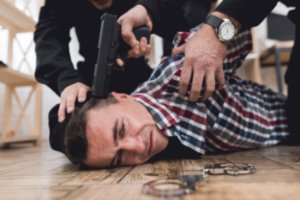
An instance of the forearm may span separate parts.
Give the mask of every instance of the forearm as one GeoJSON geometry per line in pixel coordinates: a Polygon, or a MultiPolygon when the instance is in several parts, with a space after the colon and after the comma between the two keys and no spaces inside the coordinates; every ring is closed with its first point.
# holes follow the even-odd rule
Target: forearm
{"type": "Polygon", "coordinates": [[[184,19],[183,10],[182,8],[184,4],[187,0],[175,0],[177,1],[171,0],[139,0],[138,3],[139,4],[143,5],[147,10],[152,20],[153,24],[153,32],[161,36],[165,39],[170,40],[172,40],[174,35],[177,31],[187,31],[189,28],[187,21],[184,19]]]}
{"type": "Polygon", "coordinates": [[[275,6],[277,4],[278,0],[267,0],[263,1],[259,0],[222,0],[221,4],[214,10],[225,15],[236,21],[240,24],[240,29],[244,30],[255,26],[259,24],[271,11],[275,6]]]}
{"type": "Polygon", "coordinates": [[[144,6],[147,10],[152,20],[153,24],[153,32],[161,36],[167,40],[172,41],[175,34],[179,31],[189,31],[192,27],[197,25],[204,21],[206,16],[210,10],[211,5],[214,0],[199,0],[192,2],[189,0],[139,0],[138,3],[144,6]],[[196,10],[195,8],[189,8],[189,6],[196,6],[196,10]],[[191,12],[191,11],[195,12],[197,10],[196,14],[191,12]]]}
{"type": "Polygon", "coordinates": [[[176,8],[178,8],[182,6],[187,0],[178,0],[174,1],[170,0],[138,0],[138,2],[136,3],[143,5],[148,11],[151,16],[152,19],[154,24],[159,24],[161,20],[163,20],[164,17],[170,8],[178,7],[176,8]]]}
{"type": "Polygon", "coordinates": [[[75,70],[71,61],[69,58],[69,54],[67,50],[64,50],[65,47],[59,46],[55,41],[55,40],[47,37],[39,36],[35,36],[36,45],[37,67],[35,72],[35,76],[38,81],[50,87],[56,94],[60,95],[64,88],[71,84],[80,80],[80,77],[76,70],[75,70]]]}
{"type": "Polygon", "coordinates": [[[70,58],[68,44],[70,40],[69,32],[70,24],[65,21],[60,17],[59,13],[52,4],[49,6],[46,1],[46,5],[41,10],[38,23],[35,30],[34,35],[34,40],[36,45],[37,67],[35,73],[36,79],[40,82],[49,86],[53,91],[59,95],[64,88],[70,84],[79,81],[80,77],[74,67],[72,63],[70,58]]]}

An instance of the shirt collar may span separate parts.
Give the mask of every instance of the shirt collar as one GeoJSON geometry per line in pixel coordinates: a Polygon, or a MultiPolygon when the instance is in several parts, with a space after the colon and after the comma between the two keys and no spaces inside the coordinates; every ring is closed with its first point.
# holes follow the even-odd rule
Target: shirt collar
{"type": "Polygon", "coordinates": [[[156,99],[149,95],[145,93],[135,93],[132,95],[135,99],[135,100],[139,102],[146,107],[147,110],[149,111],[156,122],[157,125],[160,130],[166,129],[180,122],[180,118],[176,113],[172,111],[164,105],[159,102],[156,99]]]}

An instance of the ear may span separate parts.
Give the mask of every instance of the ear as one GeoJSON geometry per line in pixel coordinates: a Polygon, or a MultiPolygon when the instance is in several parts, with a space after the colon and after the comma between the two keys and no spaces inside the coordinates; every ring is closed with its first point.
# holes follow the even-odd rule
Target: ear
{"type": "Polygon", "coordinates": [[[111,92],[112,96],[119,101],[126,100],[130,100],[133,98],[131,96],[125,93],[123,93],[111,92]]]}

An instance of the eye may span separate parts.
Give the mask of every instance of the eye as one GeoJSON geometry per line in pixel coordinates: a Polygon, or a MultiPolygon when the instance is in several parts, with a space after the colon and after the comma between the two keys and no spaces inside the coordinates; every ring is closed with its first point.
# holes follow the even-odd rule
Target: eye
{"type": "Polygon", "coordinates": [[[125,135],[125,126],[123,122],[119,132],[120,138],[123,138],[125,135]]]}

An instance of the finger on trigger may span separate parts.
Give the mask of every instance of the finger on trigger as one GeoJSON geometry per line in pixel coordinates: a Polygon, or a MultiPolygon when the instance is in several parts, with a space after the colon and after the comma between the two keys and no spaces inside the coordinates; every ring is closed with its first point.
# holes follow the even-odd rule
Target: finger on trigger
{"type": "Polygon", "coordinates": [[[117,58],[116,61],[117,66],[122,67],[124,66],[124,62],[121,58],[117,58]]]}
{"type": "Polygon", "coordinates": [[[128,51],[128,57],[130,58],[134,57],[132,58],[137,58],[141,56],[140,49],[139,51],[139,46],[135,46],[134,48],[128,51]]]}
{"type": "Polygon", "coordinates": [[[132,31],[133,30],[132,26],[126,23],[123,23],[122,27],[121,25],[122,36],[123,40],[132,48],[134,48],[138,43],[138,42],[135,36],[132,31]]]}

